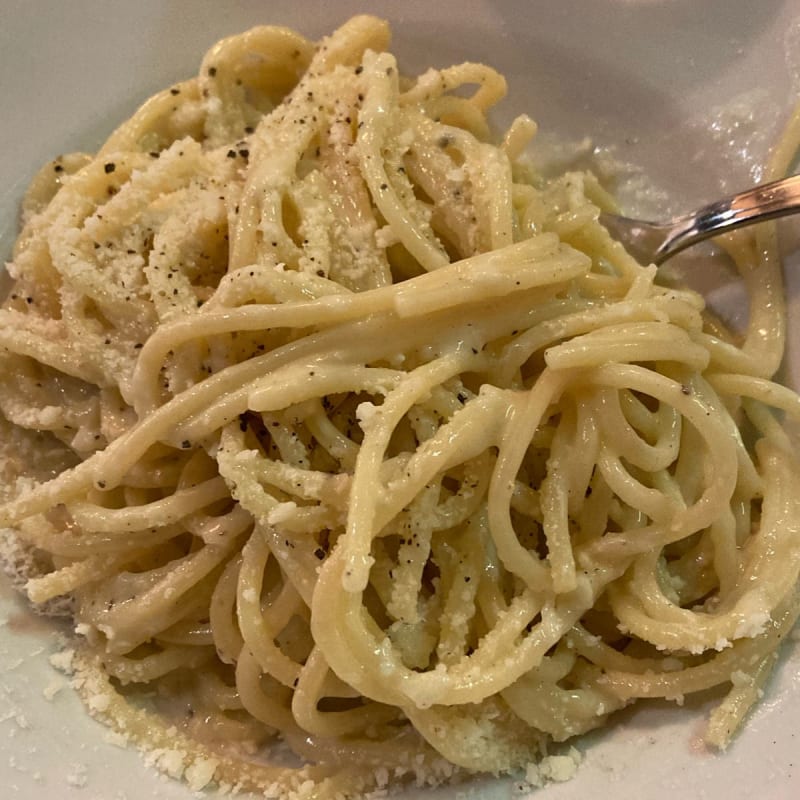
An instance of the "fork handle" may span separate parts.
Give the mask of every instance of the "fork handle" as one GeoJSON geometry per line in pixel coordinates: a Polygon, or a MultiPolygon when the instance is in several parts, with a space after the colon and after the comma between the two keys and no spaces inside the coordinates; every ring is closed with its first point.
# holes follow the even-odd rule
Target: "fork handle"
{"type": "Polygon", "coordinates": [[[655,263],[660,263],[673,254],[707,238],[751,224],[800,212],[800,174],[761,185],[707,205],[691,213],[674,220],[662,243],[655,252],[655,263]]]}

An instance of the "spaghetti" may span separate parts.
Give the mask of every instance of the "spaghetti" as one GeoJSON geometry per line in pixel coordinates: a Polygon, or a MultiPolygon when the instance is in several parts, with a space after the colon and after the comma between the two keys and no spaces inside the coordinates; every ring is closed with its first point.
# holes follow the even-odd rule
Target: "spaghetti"
{"type": "Polygon", "coordinates": [[[485,112],[505,94],[504,79],[489,67],[469,63],[407,79],[399,74],[383,21],[358,16],[317,45],[286,29],[263,26],[222,41],[205,56],[199,76],[155,95],[92,156],[69,155],[44,166],[25,199],[22,230],[8,268],[14,284],[0,313],[7,496],[0,519],[40,566],[25,578],[27,595],[38,605],[69,597],[81,642],[72,662],[89,708],[139,742],[186,757],[173,771],[191,780],[282,793],[357,794],[403,774],[434,782],[470,771],[509,772],[541,759],[548,747],[605,724],[612,713],[641,697],[673,698],[719,686],[729,691],[710,719],[706,740],[724,748],[752,705],[798,612],[800,467],[773,410],[800,416],[798,396],[772,382],[783,353],[784,312],[773,228],[727,242],[753,298],[749,326],[741,341],[714,326],[695,292],[660,286],[597,221],[611,201],[591,174],[573,173],[545,183],[521,156],[536,126],[522,116],[493,144],[485,112]],[[281,741],[306,765],[261,761],[255,752],[281,741]],[[49,475],[38,474],[29,454],[47,447],[49,475]]]}

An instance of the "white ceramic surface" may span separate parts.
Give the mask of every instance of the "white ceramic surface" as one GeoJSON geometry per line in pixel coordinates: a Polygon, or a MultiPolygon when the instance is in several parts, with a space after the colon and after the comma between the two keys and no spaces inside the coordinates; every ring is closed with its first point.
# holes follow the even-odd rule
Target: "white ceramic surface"
{"type": "MultiPolygon", "coordinates": [[[[579,143],[586,137],[600,167],[614,161],[627,202],[651,213],[678,209],[750,183],[800,91],[800,3],[796,0],[532,0],[405,1],[401,3],[157,0],[131,2],[4,0],[0,4],[0,256],[9,256],[21,192],[38,165],[60,152],[92,148],[146,96],[195,70],[203,51],[218,38],[262,22],[289,24],[316,38],[357,10],[372,10],[394,22],[394,48],[407,72],[467,59],[488,61],[509,76],[510,95],[497,117],[504,119],[525,110],[539,121],[544,137],[579,143]]],[[[543,800],[613,797],[617,800],[682,798],[787,800],[800,797],[800,646],[793,642],[746,729],[724,756],[711,755],[698,745],[703,705],[680,708],[664,704],[618,715],[615,727],[579,742],[585,759],[575,780],[535,792],[543,800]]],[[[114,747],[105,730],[88,719],[62,678],[47,663],[58,637],[49,623],[32,618],[0,577],[0,797],[15,800],[49,797],[118,800],[191,797],[189,790],[148,770],[137,753],[114,747]]],[[[787,269],[793,320],[786,381],[800,386],[800,310],[799,259],[793,256],[787,269]]],[[[518,794],[513,782],[485,781],[475,786],[473,797],[510,798],[518,794]]],[[[785,224],[791,239],[800,223],[785,224]]],[[[734,302],[720,289],[719,303],[734,302]]]]}

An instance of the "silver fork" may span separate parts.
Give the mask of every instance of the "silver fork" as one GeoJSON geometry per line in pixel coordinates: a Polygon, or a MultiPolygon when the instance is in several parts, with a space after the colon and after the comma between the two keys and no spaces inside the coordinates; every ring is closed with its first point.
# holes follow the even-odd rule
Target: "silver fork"
{"type": "Polygon", "coordinates": [[[707,238],[751,224],[800,212],[800,174],[758,186],[704,206],[692,212],[661,223],[638,220],[606,212],[600,213],[600,221],[609,231],[613,237],[621,241],[635,258],[642,263],[659,265],[678,252],[707,238]]]}

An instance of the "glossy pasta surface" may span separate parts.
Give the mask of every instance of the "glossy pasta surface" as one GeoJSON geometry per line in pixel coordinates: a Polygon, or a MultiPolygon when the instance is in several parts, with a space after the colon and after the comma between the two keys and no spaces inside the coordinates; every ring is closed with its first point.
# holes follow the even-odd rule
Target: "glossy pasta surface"
{"type": "MultiPolygon", "coordinates": [[[[505,80],[488,66],[468,63],[410,78],[399,73],[385,22],[358,16],[318,44],[283,28],[260,27],[218,43],[205,57],[198,76],[154,96],[92,156],[70,155],[45,165],[26,196],[22,230],[8,269],[15,283],[0,312],[5,499],[0,518],[30,558],[25,590],[36,605],[67,598],[81,641],[74,658],[88,708],[151,748],[179,742],[189,782],[331,797],[355,795],[409,776],[432,784],[464,773],[522,771],[556,744],[613,721],[613,712],[640,698],[678,698],[717,686],[729,690],[708,723],[707,742],[724,748],[756,699],[799,610],[796,591],[800,559],[800,467],[779,415],[800,416],[798,396],[772,381],[782,358],[785,321],[774,228],[742,233],[726,243],[751,293],[750,327],[736,339],[707,318],[701,296],[659,283],[655,268],[636,263],[596,219],[612,202],[591,174],[573,173],[545,182],[522,155],[536,125],[523,115],[498,139],[485,114],[505,93],[505,80]],[[303,761],[296,767],[262,755],[279,741],[303,761]]],[[[784,144],[770,169],[779,174],[792,149],[784,144]]]]}

